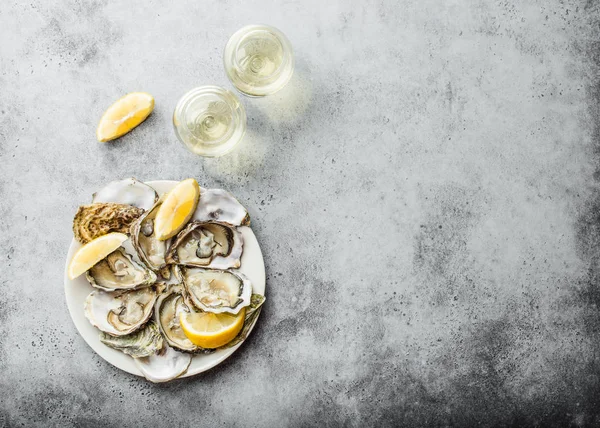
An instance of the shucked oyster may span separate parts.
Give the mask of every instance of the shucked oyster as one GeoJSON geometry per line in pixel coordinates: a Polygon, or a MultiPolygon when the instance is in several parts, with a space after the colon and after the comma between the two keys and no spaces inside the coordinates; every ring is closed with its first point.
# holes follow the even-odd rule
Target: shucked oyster
{"type": "Polygon", "coordinates": [[[233,226],[238,226],[242,225],[246,226],[250,226],[250,219],[247,210],[227,191],[220,189],[207,189],[201,188],[198,205],[192,217],[192,221],[203,222],[215,221],[214,222],[226,223],[233,226]]]}
{"type": "Polygon", "coordinates": [[[162,198],[154,206],[135,221],[131,226],[130,230],[132,243],[137,252],[140,259],[149,267],[157,273],[166,266],[165,257],[169,241],[159,241],[154,232],[154,220],[159,208],[162,203],[162,198]]]}
{"type": "Polygon", "coordinates": [[[86,274],[88,280],[93,287],[106,291],[125,290],[129,290],[151,285],[156,282],[157,278],[156,274],[150,270],[134,261],[130,255],[126,253],[123,246],[92,267],[86,274]]]}
{"type": "Polygon", "coordinates": [[[131,291],[124,291],[106,292],[98,290],[92,292],[86,299],[84,306],[84,312],[91,324],[100,330],[114,336],[121,336],[126,335],[135,331],[147,322],[153,311],[153,307],[158,295],[165,287],[161,285],[158,285],[131,291]]]}
{"type": "Polygon", "coordinates": [[[142,328],[134,332],[127,335],[115,337],[103,332],[100,333],[100,341],[110,347],[122,351],[122,352],[135,358],[147,357],[154,354],[162,349],[164,344],[162,336],[156,323],[152,319],[142,328]]]}
{"type": "Polygon", "coordinates": [[[156,191],[151,187],[133,178],[126,179],[111,182],[93,195],[93,202],[111,202],[130,205],[140,208],[146,211],[150,209],[155,203],[158,198],[156,191]]]}
{"type": "Polygon", "coordinates": [[[113,232],[128,233],[132,223],[142,215],[144,210],[128,205],[113,203],[95,203],[93,204],[80,206],[73,220],[73,230],[76,240],[84,244],[100,236],[113,232]]]}
{"type": "Polygon", "coordinates": [[[219,313],[228,312],[226,313],[236,314],[244,307],[250,305],[252,291],[252,287],[250,281],[245,276],[238,272],[195,268],[182,268],[182,277],[185,289],[194,305],[199,309],[206,312],[219,313]]]}
{"type": "Polygon", "coordinates": [[[185,335],[181,327],[179,319],[181,313],[188,313],[196,310],[186,300],[185,291],[183,285],[179,284],[171,284],[158,298],[155,304],[154,311],[154,317],[164,338],[171,347],[186,352],[211,352],[193,344],[185,335]]]}
{"type": "Polygon", "coordinates": [[[172,264],[179,264],[189,266],[207,267],[216,269],[239,268],[243,248],[243,238],[241,233],[233,227],[224,224],[213,222],[206,223],[192,222],[179,233],[166,255],[166,262],[172,264]]]}

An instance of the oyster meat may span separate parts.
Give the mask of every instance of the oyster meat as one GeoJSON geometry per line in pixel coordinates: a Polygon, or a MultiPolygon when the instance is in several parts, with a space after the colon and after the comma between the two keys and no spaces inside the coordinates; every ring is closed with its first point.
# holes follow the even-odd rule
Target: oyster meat
{"type": "Polygon", "coordinates": [[[185,289],[191,301],[199,309],[206,312],[219,313],[228,312],[226,313],[236,314],[244,307],[248,306],[251,302],[252,288],[250,281],[243,274],[229,270],[217,270],[197,268],[182,268],[182,276],[185,289]]]}
{"type": "Polygon", "coordinates": [[[143,210],[129,205],[114,203],[95,203],[93,204],[80,206],[73,220],[73,231],[76,240],[83,244],[87,243],[96,238],[112,232],[128,233],[132,223],[142,215],[143,210]]]}
{"type": "Polygon", "coordinates": [[[220,189],[207,189],[201,188],[200,193],[200,198],[196,209],[192,217],[192,221],[203,222],[215,221],[214,222],[226,223],[233,226],[250,226],[250,220],[248,212],[237,199],[227,191],[220,189]]]}
{"type": "Polygon", "coordinates": [[[156,353],[162,349],[164,344],[163,338],[157,325],[152,319],[142,328],[135,332],[122,336],[115,337],[103,332],[100,333],[100,341],[110,347],[118,350],[134,358],[138,358],[147,357],[156,353]]]}
{"type": "Polygon", "coordinates": [[[84,306],[84,312],[91,324],[100,330],[113,336],[123,336],[131,333],[137,330],[147,322],[153,313],[153,306],[160,292],[165,288],[160,284],[136,290],[107,292],[98,290],[92,292],[86,299],[84,306]]]}
{"type": "Polygon", "coordinates": [[[140,259],[149,267],[156,272],[158,272],[165,268],[166,264],[165,257],[170,240],[164,241],[159,241],[154,232],[154,220],[159,208],[162,203],[162,198],[148,211],[138,218],[131,226],[130,232],[132,243],[137,252],[140,259]]]}
{"type": "Polygon", "coordinates": [[[178,377],[186,372],[192,360],[192,355],[190,354],[179,352],[169,346],[165,343],[162,349],[153,355],[147,357],[134,359],[135,363],[147,380],[152,382],[159,383],[168,381],[178,377]]]}
{"type": "Polygon", "coordinates": [[[189,266],[207,267],[217,269],[239,268],[243,249],[243,236],[236,228],[225,224],[213,222],[204,223],[192,222],[187,225],[178,235],[168,250],[166,257],[166,262],[172,264],[179,264],[189,266]]]}
{"type": "Polygon", "coordinates": [[[124,248],[122,246],[88,270],[86,274],[88,280],[93,287],[106,291],[125,290],[140,288],[154,284],[157,279],[157,275],[152,271],[134,261],[131,255],[127,254],[124,248]]]}
{"type": "Polygon", "coordinates": [[[152,208],[158,198],[156,191],[148,185],[132,177],[126,179],[111,182],[93,195],[93,202],[111,202],[129,205],[140,208],[146,211],[152,208]]]}
{"type": "Polygon", "coordinates": [[[188,313],[195,310],[191,304],[186,301],[185,291],[183,285],[179,284],[172,284],[159,296],[155,304],[154,311],[154,317],[157,321],[160,330],[164,338],[170,346],[178,350],[195,353],[202,352],[211,352],[195,345],[186,337],[181,327],[179,319],[181,313],[188,313]]]}

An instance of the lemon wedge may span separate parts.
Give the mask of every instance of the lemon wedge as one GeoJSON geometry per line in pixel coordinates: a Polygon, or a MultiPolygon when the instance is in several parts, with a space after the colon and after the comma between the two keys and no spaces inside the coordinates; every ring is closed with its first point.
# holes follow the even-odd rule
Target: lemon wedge
{"type": "Polygon", "coordinates": [[[180,318],[180,325],[185,335],[192,343],[203,348],[212,349],[220,347],[228,343],[234,339],[242,329],[244,323],[246,308],[242,308],[242,310],[236,315],[225,313],[213,314],[215,313],[181,313],[180,318]]]}
{"type": "Polygon", "coordinates": [[[126,234],[114,232],[99,237],[91,241],[84,245],[76,251],[68,267],[68,276],[71,280],[79,276],[88,270],[111,253],[120,247],[123,242],[128,239],[126,234]]]}
{"type": "Polygon", "coordinates": [[[177,234],[185,225],[189,221],[197,206],[200,195],[200,189],[196,180],[192,178],[180,181],[167,195],[157,212],[154,223],[154,228],[156,236],[158,240],[165,240],[177,234]]]}
{"type": "Polygon", "coordinates": [[[106,110],[101,119],[96,132],[98,141],[105,142],[113,140],[127,133],[144,121],[151,113],[154,107],[154,98],[150,94],[142,92],[130,93],[121,98],[106,110]]]}

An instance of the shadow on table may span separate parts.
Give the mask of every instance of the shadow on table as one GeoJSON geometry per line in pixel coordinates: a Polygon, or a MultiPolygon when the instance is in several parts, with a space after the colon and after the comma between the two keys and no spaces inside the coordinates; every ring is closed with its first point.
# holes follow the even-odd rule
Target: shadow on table
{"type": "MultiPolygon", "coordinates": [[[[281,91],[269,96],[258,98],[239,96],[246,109],[247,117],[247,128],[246,135],[233,152],[219,158],[207,159],[204,164],[208,171],[217,174],[228,174],[252,176],[263,167],[265,160],[273,150],[285,152],[289,149],[282,143],[311,124],[310,109],[313,102],[313,84],[310,71],[305,63],[300,62],[291,80],[281,91]]],[[[277,156],[281,161],[288,156],[277,156]]]]}

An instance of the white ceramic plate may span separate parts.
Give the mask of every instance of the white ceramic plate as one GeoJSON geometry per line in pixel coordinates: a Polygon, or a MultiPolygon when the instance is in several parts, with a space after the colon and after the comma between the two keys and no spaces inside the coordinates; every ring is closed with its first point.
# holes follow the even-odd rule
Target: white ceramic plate
{"type": "MultiPolygon", "coordinates": [[[[85,299],[93,289],[83,275],[73,280],[68,279],[67,266],[74,253],[81,245],[73,239],[68,252],[64,276],[64,284],[67,303],[70,314],[77,329],[83,338],[92,349],[105,360],[120,369],[135,375],[142,376],[142,374],[135,364],[132,358],[121,352],[108,347],[99,341],[99,330],[92,326],[85,317],[83,309],[85,299]]],[[[240,270],[252,281],[253,293],[265,295],[265,271],[263,258],[259,245],[253,232],[250,227],[239,227],[244,239],[244,246],[240,270]]],[[[205,371],[219,364],[231,355],[241,346],[243,342],[236,346],[206,355],[195,355],[188,370],[182,377],[191,376],[205,371]]],[[[146,183],[155,189],[159,195],[167,192],[176,185],[178,181],[150,181],[146,183]]]]}

